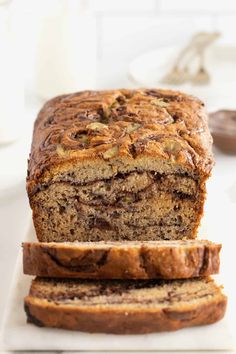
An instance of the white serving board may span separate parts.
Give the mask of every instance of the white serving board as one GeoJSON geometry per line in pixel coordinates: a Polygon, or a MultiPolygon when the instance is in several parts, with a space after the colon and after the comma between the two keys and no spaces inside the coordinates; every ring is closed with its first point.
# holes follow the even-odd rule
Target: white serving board
{"type": "MultiPolygon", "coordinates": [[[[170,332],[141,335],[122,335],[100,334],[92,334],[79,332],[45,328],[40,328],[26,322],[26,317],[23,308],[23,298],[27,295],[30,285],[31,277],[22,274],[22,252],[20,251],[17,262],[15,274],[13,281],[11,293],[6,311],[2,335],[4,349],[9,350],[72,350],[95,351],[136,351],[171,350],[228,350],[233,348],[233,341],[230,332],[228,317],[229,309],[224,319],[217,323],[212,325],[184,329],[174,332],[170,332]]],[[[26,240],[35,240],[35,234],[31,225],[26,236],[26,240]]]]}

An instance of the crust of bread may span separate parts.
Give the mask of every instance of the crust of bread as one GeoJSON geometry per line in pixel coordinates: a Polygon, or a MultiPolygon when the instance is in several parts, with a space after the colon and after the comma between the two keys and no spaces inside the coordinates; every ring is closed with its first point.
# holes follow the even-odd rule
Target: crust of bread
{"type": "Polygon", "coordinates": [[[85,307],[69,305],[63,305],[36,298],[28,295],[25,299],[25,309],[27,316],[28,322],[35,324],[35,325],[81,331],[93,333],[135,334],[141,334],[154,332],[173,331],[186,327],[211,324],[222,319],[225,313],[227,303],[227,299],[224,295],[220,294],[217,298],[210,300],[204,305],[195,304],[190,306],[171,308],[137,308],[131,311],[125,308],[119,309],[119,307],[110,309],[85,307]]]}
{"type": "Polygon", "coordinates": [[[27,189],[30,196],[47,183],[59,180],[64,173],[79,167],[79,182],[86,182],[101,178],[110,178],[119,172],[123,173],[136,170],[162,170],[168,173],[168,170],[183,170],[199,175],[205,180],[209,175],[213,164],[213,160],[211,151],[212,139],[207,126],[207,116],[202,102],[196,98],[176,91],[150,89],[128,90],[121,89],[108,91],[87,91],[66,95],[59,96],[47,102],[41,110],[35,123],[31,151],[28,168],[27,189]]]}
{"type": "Polygon", "coordinates": [[[196,241],[192,240],[184,241],[165,241],[131,242],[127,241],[119,242],[104,242],[88,243],[84,242],[64,243],[23,243],[23,266],[25,274],[47,277],[101,279],[180,279],[211,275],[219,272],[220,261],[219,256],[221,245],[203,240],[196,241]]]}

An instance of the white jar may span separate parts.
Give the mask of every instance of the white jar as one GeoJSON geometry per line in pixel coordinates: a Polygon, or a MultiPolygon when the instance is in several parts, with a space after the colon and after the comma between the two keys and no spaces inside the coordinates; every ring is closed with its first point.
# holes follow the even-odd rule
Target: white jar
{"type": "Polygon", "coordinates": [[[20,131],[23,115],[24,96],[23,89],[24,88],[23,81],[23,72],[21,56],[18,51],[17,44],[11,29],[9,11],[9,3],[0,1],[0,6],[0,146],[12,142],[20,135],[20,131]]]}
{"type": "Polygon", "coordinates": [[[36,80],[35,85],[36,93],[41,97],[47,99],[59,94],[87,89],[94,89],[96,84],[96,25],[94,16],[90,13],[88,0],[61,0],[59,13],[53,14],[47,14],[41,19],[40,23],[38,43],[36,53],[36,80]]]}

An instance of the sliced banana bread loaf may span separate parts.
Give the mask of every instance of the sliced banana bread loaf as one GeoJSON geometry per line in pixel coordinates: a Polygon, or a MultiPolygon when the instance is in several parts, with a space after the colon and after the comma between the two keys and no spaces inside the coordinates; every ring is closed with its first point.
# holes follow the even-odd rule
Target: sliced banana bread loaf
{"type": "Polygon", "coordinates": [[[28,173],[27,186],[36,232],[39,240],[47,242],[118,240],[139,240],[180,239],[195,238],[202,213],[205,196],[205,182],[209,175],[213,164],[211,149],[212,139],[208,130],[206,114],[202,102],[195,98],[182,93],[172,91],[140,89],[136,90],[89,91],[56,97],[45,104],[35,123],[28,173]]]}
{"type": "Polygon", "coordinates": [[[61,328],[91,332],[100,332],[124,334],[133,334],[176,330],[184,327],[214,323],[224,316],[227,300],[213,280],[206,278],[199,278],[188,280],[180,280],[124,281],[60,280],[41,278],[36,278],[32,284],[29,295],[25,299],[25,309],[28,321],[40,326],[61,328]]]}
{"type": "Polygon", "coordinates": [[[136,242],[132,241],[94,242],[54,243],[23,243],[23,265],[25,274],[48,277],[106,279],[173,279],[188,278],[208,275],[218,273],[220,264],[219,255],[221,245],[212,243],[204,240],[181,240],[177,241],[150,241],[136,242]]]}

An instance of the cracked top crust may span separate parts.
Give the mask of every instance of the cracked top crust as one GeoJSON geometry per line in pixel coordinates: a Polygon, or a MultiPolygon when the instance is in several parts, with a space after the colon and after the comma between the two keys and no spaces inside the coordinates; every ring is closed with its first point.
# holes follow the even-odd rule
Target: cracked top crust
{"type": "MultiPolygon", "coordinates": [[[[178,92],[167,90],[146,89],[130,90],[121,89],[108,91],[87,91],[59,96],[47,102],[41,110],[35,123],[27,179],[28,192],[32,192],[39,183],[44,183],[55,180],[57,176],[63,177],[63,171],[69,171],[71,166],[80,165],[94,168],[93,176],[88,176],[88,181],[100,177],[95,173],[99,166],[106,164],[113,172],[103,171],[106,177],[110,177],[121,170],[128,171],[124,166],[129,165],[134,169],[138,170],[143,163],[147,165],[147,158],[154,161],[162,161],[166,167],[170,164],[180,170],[189,171],[198,176],[207,177],[210,173],[213,163],[211,150],[212,140],[207,124],[207,117],[201,101],[194,97],[178,92]],[[114,165],[121,166],[115,169],[114,165]]],[[[152,169],[151,163],[145,168],[152,169]]],[[[84,183],[87,177],[82,177],[84,183]]]]}

